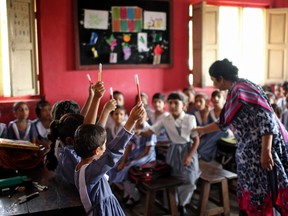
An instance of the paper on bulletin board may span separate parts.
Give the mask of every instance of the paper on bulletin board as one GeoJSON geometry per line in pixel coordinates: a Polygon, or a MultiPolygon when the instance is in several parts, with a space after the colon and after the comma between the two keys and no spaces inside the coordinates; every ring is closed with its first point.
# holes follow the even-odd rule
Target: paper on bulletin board
{"type": "Polygon", "coordinates": [[[107,30],[108,28],[108,23],[109,13],[108,11],[98,10],[89,10],[85,9],[84,12],[84,28],[91,29],[103,29],[107,30]]]}
{"type": "Polygon", "coordinates": [[[138,52],[147,52],[149,50],[147,46],[148,42],[147,44],[147,33],[145,32],[140,32],[142,33],[138,33],[137,36],[137,42],[138,52]]]}
{"type": "Polygon", "coordinates": [[[144,11],[144,29],[155,30],[164,30],[165,32],[166,28],[167,18],[166,19],[167,15],[165,12],[160,12],[144,11]]]}
{"type": "Polygon", "coordinates": [[[142,29],[142,22],[143,24],[142,15],[142,8],[138,7],[114,6],[116,7],[112,7],[112,32],[140,32],[142,29]]]}

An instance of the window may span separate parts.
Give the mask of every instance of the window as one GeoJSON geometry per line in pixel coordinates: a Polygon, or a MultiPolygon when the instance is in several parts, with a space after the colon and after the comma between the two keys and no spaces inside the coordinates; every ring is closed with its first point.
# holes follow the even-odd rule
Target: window
{"type": "Polygon", "coordinates": [[[208,74],[208,70],[211,64],[216,60],[220,60],[227,57],[233,64],[237,66],[239,70],[239,77],[246,78],[258,84],[265,82],[265,22],[264,9],[256,8],[233,7],[208,5],[204,2],[190,6],[189,14],[190,18],[189,27],[189,69],[193,70],[194,76],[197,75],[196,80],[196,84],[201,85],[203,87],[213,85],[208,74]]]}
{"type": "Polygon", "coordinates": [[[219,40],[219,47],[218,49],[219,59],[227,58],[233,62],[233,64],[237,66],[239,70],[239,77],[246,78],[258,84],[264,82],[264,39],[265,35],[264,28],[264,14],[263,9],[255,8],[220,7],[219,8],[219,24],[218,28],[219,40]]]}
{"type": "Polygon", "coordinates": [[[37,21],[35,16],[36,8],[36,3],[32,0],[5,0],[0,2],[1,6],[0,21],[0,54],[1,58],[0,63],[0,96],[8,97],[34,95],[38,95],[38,85],[37,81],[38,75],[36,28],[37,21]]]}

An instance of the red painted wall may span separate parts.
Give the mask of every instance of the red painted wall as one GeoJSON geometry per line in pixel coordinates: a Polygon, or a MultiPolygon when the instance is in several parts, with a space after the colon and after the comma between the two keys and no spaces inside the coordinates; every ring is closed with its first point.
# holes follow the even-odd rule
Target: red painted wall
{"type": "MultiPolygon", "coordinates": [[[[96,80],[96,71],[76,71],[75,66],[73,16],[72,0],[56,0],[42,1],[38,0],[38,20],[39,28],[38,33],[40,70],[41,92],[52,104],[59,100],[68,99],[72,99],[78,102],[82,106],[87,96],[88,90],[88,84],[86,74],[89,72],[93,80],[96,80]]],[[[127,107],[129,110],[134,102],[134,97],[136,94],[136,88],[134,84],[134,74],[138,74],[140,80],[141,90],[147,93],[151,97],[156,92],[168,92],[181,89],[187,85],[188,67],[188,8],[189,2],[201,0],[171,0],[173,9],[172,14],[172,33],[171,37],[173,54],[172,59],[174,63],[171,69],[120,69],[108,70],[103,65],[103,80],[107,89],[112,86],[114,90],[122,91],[125,94],[127,107]]],[[[12,108],[13,102],[1,103],[0,106],[2,113],[1,122],[7,123],[14,118],[12,112],[12,108]]],[[[270,2],[272,7],[288,7],[288,0],[249,0],[254,3],[257,2],[264,3],[270,2]]],[[[109,90],[106,92],[101,104],[108,99],[109,90]]],[[[31,118],[35,118],[33,103],[31,106],[31,118]]],[[[227,2],[242,2],[239,0],[224,0],[227,2]]],[[[208,0],[218,3],[222,0],[208,0]]]]}
{"type": "MultiPolygon", "coordinates": [[[[40,26],[39,36],[41,39],[40,43],[41,51],[40,49],[41,72],[42,93],[46,95],[46,99],[53,103],[62,99],[74,99],[82,105],[86,98],[88,91],[88,83],[86,75],[89,72],[92,80],[96,80],[96,71],[76,71],[74,63],[75,59],[74,48],[73,11],[71,0],[51,0],[47,1],[39,1],[40,17],[39,16],[40,26]]],[[[172,47],[173,53],[172,57],[174,64],[171,69],[113,69],[105,69],[105,65],[103,65],[103,80],[107,89],[112,86],[114,90],[122,91],[125,95],[128,109],[134,102],[134,97],[136,94],[136,87],[134,84],[134,74],[138,74],[139,76],[141,90],[147,93],[151,97],[156,92],[170,91],[175,89],[179,89],[188,84],[186,78],[188,75],[188,34],[187,28],[188,24],[188,4],[187,0],[172,0],[173,9],[172,14],[172,27],[173,31],[171,36],[173,43],[172,47]],[[177,20],[173,18],[177,13],[177,20]]],[[[108,100],[109,91],[106,91],[103,101],[108,100]]]]}

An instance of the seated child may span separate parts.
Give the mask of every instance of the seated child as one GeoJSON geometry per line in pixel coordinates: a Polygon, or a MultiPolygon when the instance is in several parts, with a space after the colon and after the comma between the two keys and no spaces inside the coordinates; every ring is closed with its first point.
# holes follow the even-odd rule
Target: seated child
{"type": "MultiPolygon", "coordinates": [[[[152,105],[154,109],[151,113],[150,118],[149,120],[152,125],[156,123],[159,120],[169,115],[169,113],[165,111],[165,96],[161,93],[155,93],[152,98],[152,105]]],[[[166,132],[165,128],[162,128],[160,132],[157,136],[157,142],[156,149],[157,153],[156,155],[157,159],[166,161],[165,160],[165,156],[170,143],[169,139],[166,132]]]]}
{"type": "MultiPolygon", "coordinates": [[[[36,144],[36,140],[37,136],[36,130],[30,119],[29,121],[29,108],[28,103],[23,101],[19,101],[21,102],[16,102],[13,106],[13,111],[16,118],[15,120],[10,122],[7,131],[7,138],[17,140],[25,140],[36,144]]],[[[7,169],[30,169],[37,166],[43,162],[44,155],[41,151],[37,152],[24,150],[20,149],[16,149],[0,148],[0,167],[7,169]]]]}
{"type": "MultiPolygon", "coordinates": [[[[121,185],[120,189],[124,188],[124,201],[127,201],[125,206],[131,206],[140,200],[140,194],[135,184],[131,182],[128,178],[128,170],[133,166],[140,166],[148,162],[156,160],[155,146],[156,142],[156,137],[157,136],[153,135],[149,137],[145,137],[138,135],[134,135],[130,141],[127,145],[123,156],[119,164],[114,167],[109,173],[110,183],[116,183],[117,186],[121,185]]],[[[150,126],[147,121],[147,114],[145,111],[143,118],[139,119],[135,127],[136,130],[146,130],[150,128],[150,126]]]]}
{"type": "Polygon", "coordinates": [[[197,93],[195,97],[195,106],[196,110],[194,113],[194,114],[196,118],[197,125],[199,126],[207,124],[208,120],[208,116],[210,111],[209,99],[207,95],[204,93],[197,93]]]}
{"type": "Polygon", "coordinates": [[[192,86],[188,86],[188,87],[183,88],[183,90],[182,90],[184,94],[188,97],[188,101],[186,107],[186,113],[190,114],[194,114],[194,113],[196,110],[195,105],[194,107],[195,103],[195,93],[196,95],[195,91],[192,86]]]}
{"type": "MultiPolygon", "coordinates": [[[[208,134],[203,135],[200,139],[200,143],[198,148],[198,152],[200,156],[200,158],[206,161],[210,161],[214,159],[215,159],[217,151],[217,142],[220,138],[225,137],[229,137],[227,136],[232,135],[232,131],[228,132],[230,131],[224,132],[219,130],[208,134]]],[[[200,117],[198,121],[200,126],[201,126],[215,122],[218,120],[223,107],[225,102],[224,94],[221,90],[216,90],[212,92],[211,97],[211,101],[213,104],[213,109],[210,110],[207,117],[205,118],[208,120],[202,120],[200,117]]],[[[195,115],[198,117],[201,115],[195,115]]]]}
{"type": "Polygon", "coordinates": [[[51,140],[50,142],[47,136],[49,131],[50,124],[52,120],[51,111],[51,107],[49,102],[45,100],[42,100],[37,103],[35,108],[35,112],[38,118],[33,121],[34,127],[35,125],[37,135],[37,139],[36,141],[38,145],[42,145],[44,146],[46,150],[50,150],[50,148],[51,140]]]}
{"type": "MultiPolygon", "coordinates": [[[[4,123],[0,123],[0,138],[7,138],[7,125],[4,123]]],[[[0,112],[0,119],[1,117],[1,110],[0,112]]]]}
{"type": "Polygon", "coordinates": [[[166,163],[171,166],[172,170],[171,175],[184,179],[187,183],[183,185],[176,188],[176,191],[180,214],[181,216],[187,214],[186,210],[185,205],[189,203],[196,187],[196,182],[199,177],[201,172],[199,167],[197,150],[199,143],[199,138],[196,133],[192,133],[192,129],[196,127],[196,120],[194,116],[184,112],[185,101],[185,97],[182,92],[174,92],[168,95],[169,114],[170,114],[153,124],[150,130],[141,132],[141,135],[148,136],[154,133],[159,134],[162,128],[165,128],[171,143],[168,150],[166,157],[166,163]]]}
{"type": "Polygon", "coordinates": [[[145,111],[141,103],[138,103],[131,111],[130,115],[122,130],[117,135],[112,142],[106,144],[107,139],[105,129],[98,125],[88,124],[84,124],[79,127],[75,133],[74,142],[74,148],[76,152],[82,159],[76,167],[75,176],[75,184],[78,189],[82,203],[86,211],[87,215],[111,215],[123,216],[125,215],[118,201],[112,192],[105,174],[114,167],[122,157],[126,145],[129,141],[133,134],[131,132],[135,125],[138,119],[142,118],[145,111]]]}
{"type": "Polygon", "coordinates": [[[125,107],[118,105],[117,105],[115,110],[111,112],[111,116],[113,121],[114,121],[114,124],[109,124],[111,125],[106,127],[107,137],[107,142],[109,142],[113,140],[116,136],[118,132],[122,129],[125,123],[126,110],[125,107]]]}
{"type": "MultiPolygon", "coordinates": [[[[117,105],[123,107],[126,111],[125,105],[125,101],[124,94],[122,92],[115,90],[117,91],[113,91],[113,97],[116,101],[117,105]]],[[[106,128],[112,128],[115,122],[114,121],[111,114],[110,116],[109,114],[107,121],[106,128]]],[[[124,123],[125,123],[126,120],[127,122],[128,116],[125,112],[125,116],[123,124],[124,123]]]]}
{"type": "MultiPolygon", "coordinates": [[[[63,179],[71,184],[74,184],[74,173],[76,165],[79,163],[81,158],[75,152],[73,144],[75,131],[78,127],[84,123],[84,118],[81,114],[67,113],[61,117],[59,121],[54,120],[51,124],[50,127],[49,139],[53,142],[56,142],[56,140],[59,140],[59,146],[56,151],[57,161],[58,159],[58,165],[56,169],[56,175],[63,177],[63,179]]],[[[97,112],[101,97],[103,96],[104,90],[102,83],[97,83],[94,89],[95,93],[92,101],[88,110],[87,111],[85,119],[95,123],[96,118],[94,118],[94,112],[97,112]]],[[[108,115],[111,110],[115,108],[116,102],[115,100],[109,100],[104,106],[103,110],[108,109],[105,115],[108,115]]]]}

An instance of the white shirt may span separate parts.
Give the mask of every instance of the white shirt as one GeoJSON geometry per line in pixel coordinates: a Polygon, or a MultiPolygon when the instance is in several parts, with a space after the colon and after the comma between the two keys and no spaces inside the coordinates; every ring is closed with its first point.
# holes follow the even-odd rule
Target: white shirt
{"type": "Polygon", "coordinates": [[[193,133],[193,135],[191,130],[197,126],[195,116],[193,115],[187,114],[183,111],[177,119],[173,119],[175,118],[170,114],[156,122],[151,128],[151,129],[154,133],[158,134],[161,130],[164,127],[170,139],[173,143],[182,144],[186,144],[186,143],[191,141],[191,136],[193,137],[197,136],[197,133],[193,133]]]}

